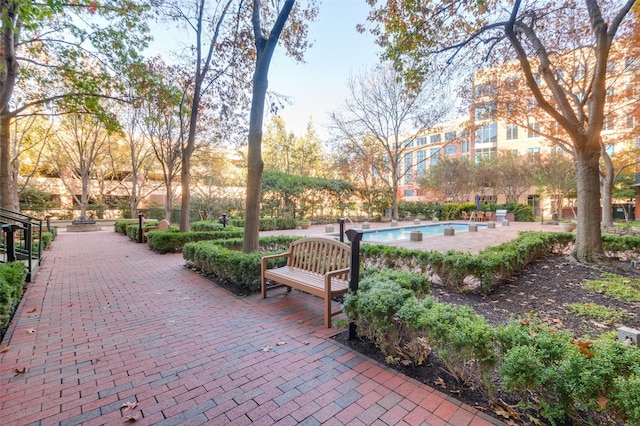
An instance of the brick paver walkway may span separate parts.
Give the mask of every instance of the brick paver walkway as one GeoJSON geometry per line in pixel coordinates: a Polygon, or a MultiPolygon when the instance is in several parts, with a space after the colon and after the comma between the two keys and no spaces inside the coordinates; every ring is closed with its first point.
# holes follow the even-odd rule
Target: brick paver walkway
{"type": "Polygon", "coordinates": [[[159,255],[113,232],[59,234],[34,283],[30,284],[0,349],[0,425],[72,425],[125,424],[131,415],[135,425],[164,424],[285,424],[361,424],[488,425],[499,422],[431,388],[384,367],[329,339],[334,331],[323,328],[322,301],[302,293],[275,295],[264,300],[257,296],[238,298],[187,268],[180,254],[159,255]]]}

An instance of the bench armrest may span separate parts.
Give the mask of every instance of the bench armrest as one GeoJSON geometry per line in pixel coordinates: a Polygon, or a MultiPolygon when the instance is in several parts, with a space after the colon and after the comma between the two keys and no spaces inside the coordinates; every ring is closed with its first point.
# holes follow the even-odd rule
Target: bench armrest
{"type": "Polygon", "coordinates": [[[345,268],[333,271],[330,271],[325,274],[326,277],[331,278],[338,275],[350,272],[351,267],[346,267],[348,268],[345,268]]]}

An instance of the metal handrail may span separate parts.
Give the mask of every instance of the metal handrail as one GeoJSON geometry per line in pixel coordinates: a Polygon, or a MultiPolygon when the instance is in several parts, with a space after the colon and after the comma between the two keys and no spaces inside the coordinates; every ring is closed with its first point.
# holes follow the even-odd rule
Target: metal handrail
{"type": "Polygon", "coordinates": [[[37,218],[31,217],[18,212],[0,208],[0,226],[4,225],[2,235],[0,239],[0,263],[14,260],[23,261],[27,268],[27,281],[31,281],[32,278],[38,270],[41,264],[42,248],[41,239],[42,231],[42,220],[37,218]],[[12,239],[9,243],[8,238],[12,239]]]}

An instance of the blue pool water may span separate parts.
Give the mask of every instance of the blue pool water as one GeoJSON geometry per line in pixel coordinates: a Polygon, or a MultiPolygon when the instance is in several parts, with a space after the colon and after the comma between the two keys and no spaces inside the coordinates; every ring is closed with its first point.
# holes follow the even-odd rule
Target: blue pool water
{"type": "MultiPolygon", "coordinates": [[[[388,242],[402,240],[409,240],[411,231],[421,231],[423,236],[432,235],[440,235],[444,234],[444,227],[453,227],[456,232],[461,231],[468,231],[469,227],[467,223],[441,223],[437,224],[421,225],[398,228],[392,228],[372,230],[364,230],[363,241],[370,242],[388,242]]],[[[478,223],[478,227],[487,226],[478,223]]]]}

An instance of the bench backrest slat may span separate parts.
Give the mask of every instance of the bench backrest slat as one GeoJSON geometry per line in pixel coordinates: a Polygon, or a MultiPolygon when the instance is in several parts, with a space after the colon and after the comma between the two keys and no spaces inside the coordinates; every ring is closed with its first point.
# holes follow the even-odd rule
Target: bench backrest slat
{"type": "MultiPolygon", "coordinates": [[[[316,238],[312,237],[303,239],[296,241],[291,244],[291,250],[292,254],[288,262],[289,266],[320,274],[324,274],[329,271],[345,268],[349,266],[350,256],[350,247],[343,243],[331,239],[323,238],[316,238]]],[[[346,279],[346,273],[345,276],[340,278],[346,279]]]]}

